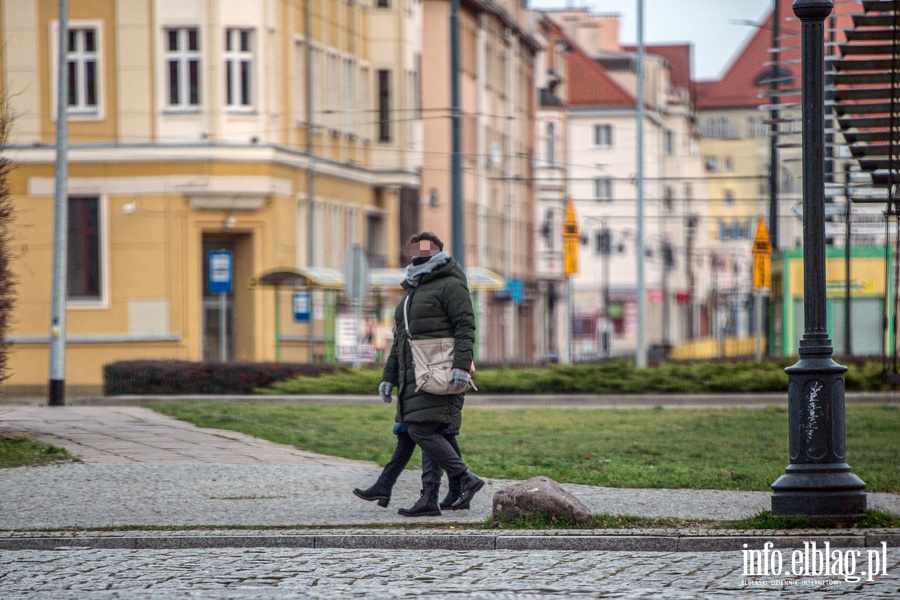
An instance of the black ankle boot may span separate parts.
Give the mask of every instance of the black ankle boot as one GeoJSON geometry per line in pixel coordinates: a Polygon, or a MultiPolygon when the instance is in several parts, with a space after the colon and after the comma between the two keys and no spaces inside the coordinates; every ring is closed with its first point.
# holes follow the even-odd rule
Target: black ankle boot
{"type": "MultiPolygon", "coordinates": [[[[460,485],[459,479],[451,477],[449,479],[449,490],[444,499],[440,501],[439,506],[442,509],[451,509],[452,505],[459,497],[460,485]]],[[[462,508],[469,509],[468,505],[462,508]]]]}
{"type": "Polygon", "coordinates": [[[475,494],[484,487],[485,482],[467,469],[459,478],[460,489],[459,496],[455,502],[450,506],[451,510],[457,510],[470,508],[470,503],[475,494]]]}
{"type": "Polygon", "coordinates": [[[438,502],[439,485],[427,485],[421,492],[420,498],[411,508],[407,509],[401,508],[398,512],[399,515],[410,517],[433,516],[441,516],[441,511],[438,502]]]}
{"type": "Polygon", "coordinates": [[[374,485],[369,488],[364,490],[359,488],[353,490],[354,495],[364,500],[371,501],[377,500],[378,505],[384,508],[388,507],[391,495],[391,487],[379,479],[374,485]]]}

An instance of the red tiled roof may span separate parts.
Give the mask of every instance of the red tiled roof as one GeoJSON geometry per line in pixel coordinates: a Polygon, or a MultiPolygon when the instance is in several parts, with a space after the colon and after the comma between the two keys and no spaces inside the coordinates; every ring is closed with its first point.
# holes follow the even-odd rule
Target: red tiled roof
{"type": "MultiPolygon", "coordinates": [[[[756,107],[767,101],[759,97],[759,93],[769,87],[765,82],[761,87],[756,83],[759,77],[772,68],[764,65],[771,60],[772,32],[773,16],[770,12],[766,19],[756,30],[749,41],[737,55],[720,80],[695,82],[694,93],[696,105],[698,109],[756,107]]],[[[800,88],[800,34],[801,25],[794,15],[790,0],[778,0],[780,21],[779,44],[783,49],[779,57],[782,67],[795,75],[794,85],[781,85],[781,89],[800,88]],[[789,39],[783,38],[794,35],[789,39]]],[[[826,40],[830,34],[827,30],[833,27],[838,29],[852,27],[851,15],[862,11],[861,5],[853,0],[835,2],[833,17],[826,20],[826,40]]],[[[843,33],[837,33],[838,41],[845,39],[843,33]]]]}
{"type": "MultiPolygon", "coordinates": [[[[668,62],[670,67],[671,81],[674,87],[689,89],[692,78],[691,69],[691,60],[692,46],[688,43],[682,44],[669,44],[649,45],[645,46],[645,53],[662,57],[668,62]]],[[[636,52],[636,46],[626,46],[622,48],[629,52],[636,52]]]]}
{"type": "Polygon", "coordinates": [[[624,107],[633,107],[637,104],[635,98],[623,88],[608,74],[604,68],[589,56],[576,44],[572,41],[568,40],[572,48],[568,55],[567,67],[569,80],[568,85],[569,106],[624,107]]]}
{"type": "Polygon", "coordinates": [[[636,103],[635,98],[623,88],[565,32],[561,26],[551,18],[544,16],[544,23],[546,30],[545,35],[564,40],[571,49],[567,54],[567,105],[585,107],[633,107],[636,103]]]}

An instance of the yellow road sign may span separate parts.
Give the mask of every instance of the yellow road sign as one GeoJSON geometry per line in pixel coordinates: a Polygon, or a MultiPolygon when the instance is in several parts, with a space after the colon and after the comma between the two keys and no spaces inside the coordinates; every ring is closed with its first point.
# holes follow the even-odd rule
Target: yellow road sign
{"type": "Polygon", "coordinates": [[[771,259],[769,255],[759,253],[755,253],[753,265],[753,287],[756,289],[767,288],[771,288],[771,259]]]}
{"type": "Polygon", "coordinates": [[[564,274],[567,276],[578,274],[578,250],[579,242],[578,238],[568,238],[564,238],[564,274]]]}
{"type": "Polygon", "coordinates": [[[564,253],[564,273],[567,277],[578,273],[578,248],[580,240],[580,236],[577,219],[575,213],[573,200],[569,198],[566,209],[565,219],[563,229],[564,253]]]}
{"type": "Polygon", "coordinates": [[[580,238],[577,219],[575,214],[574,203],[570,197],[567,204],[566,212],[563,230],[563,237],[567,239],[570,238],[580,238]]]}
{"type": "Polygon", "coordinates": [[[771,256],[772,252],[772,246],[765,222],[764,218],[760,216],[758,221],[758,225],[753,245],[753,251],[754,256],[760,255],[771,256]]]}

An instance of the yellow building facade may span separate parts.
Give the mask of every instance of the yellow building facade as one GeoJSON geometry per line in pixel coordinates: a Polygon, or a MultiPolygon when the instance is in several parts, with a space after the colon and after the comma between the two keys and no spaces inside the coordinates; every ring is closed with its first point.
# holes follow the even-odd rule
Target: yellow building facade
{"type": "MultiPolygon", "coordinates": [[[[70,394],[96,393],[102,384],[102,365],[118,360],[156,358],[195,360],[264,361],[280,358],[287,361],[322,360],[325,304],[334,300],[314,292],[312,325],[284,322],[277,331],[273,289],[250,285],[259,274],[278,267],[341,267],[348,244],[360,243],[378,266],[399,266],[399,209],[402,190],[418,190],[418,171],[408,158],[394,163],[378,160],[378,123],[370,114],[378,96],[393,91],[379,87],[369,48],[371,14],[358,3],[330,0],[294,2],[275,0],[71,0],[67,41],[69,148],[66,384],[70,394]],[[209,292],[209,254],[220,249],[233,257],[233,289],[223,296],[209,292]]],[[[15,166],[10,183],[16,210],[14,242],[18,298],[9,339],[13,343],[6,395],[40,393],[47,386],[53,244],[56,87],[57,1],[0,0],[0,81],[14,119],[7,151],[15,166]]],[[[281,305],[290,306],[291,290],[282,290],[281,305]]]]}

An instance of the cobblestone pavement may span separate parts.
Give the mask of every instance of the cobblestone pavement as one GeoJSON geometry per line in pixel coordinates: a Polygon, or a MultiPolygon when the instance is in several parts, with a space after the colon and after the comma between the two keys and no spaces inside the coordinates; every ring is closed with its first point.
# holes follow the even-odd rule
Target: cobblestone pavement
{"type": "MultiPolygon", "coordinates": [[[[602,597],[645,598],[752,597],[776,598],[851,596],[874,598],[900,598],[900,550],[890,543],[887,575],[870,582],[824,581],[825,577],[744,577],[741,552],[656,552],[614,551],[522,550],[423,550],[310,548],[104,549],[76,546],[75,538],[108,527],[222,527],[218,534],[238,533],[232,527],[375,526],[399,533],[412,522],[396,515],[396,507],[411,504],[418,494],[418,472],[404,472],[388,511],[355,498],[349,490],[372,482],[380,470],[375,464],[316,455],[232,432],[200,429],[141,408],[0,406],[0,433],[23,435],[65,447],[85,462],[0,470],[0,539],[61,534],[35,530],[81,529],[54,550],[0,550],[0,598],[288,598],[458,596],[473,598],[602,597]]],[[[697,490],[637,490],[565,485],[595,512],[651,516],[736,519],[769,507],[770,493],[697,490]]],[[[492,492],[509,482],[494,480],[474,499],[472,511],[457,511],[430,519],[414,520],[447,534],[451,526],[482,521],[490,512],[492,492]]],[[[869,506],[900,513],[900,494],[869,494],[869,506]]],[[[216,535],[215,531],[199,529],[173,533],[199,537],[216,535]]],[[[147,534],[171,537],[172,529],[147,534]]],[[[131,534],[126,531],[103,534],[112,537],[131,534]]],[[[871,549],[858,548],[863,557],[871,549]]]]}
{"type": "Polygon", "coordinates": [[[334,597],[395,598],[421,596],[483,598],[530,598],[547,597],[658,598],[675,599],[748,597],[761,598],[849,597],[894,599],[900,596],[900,550],[889,550],[887,573],[870,581],[859,573],[868,567],[864,559],[854,572],[862,577],[860,582],[847,582],[843,576],[745,576],[741,552],[707,552],[703,553],[508,551],[489,552],[246,549],[117,551],[84,549],[64,549],[55,551],[25,551],[4,553],[0,568],[0,592],[4,597],[77,598],[323,598],[334,597]]]}

